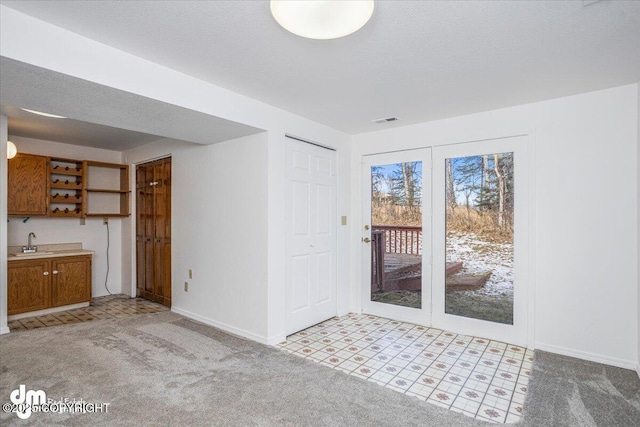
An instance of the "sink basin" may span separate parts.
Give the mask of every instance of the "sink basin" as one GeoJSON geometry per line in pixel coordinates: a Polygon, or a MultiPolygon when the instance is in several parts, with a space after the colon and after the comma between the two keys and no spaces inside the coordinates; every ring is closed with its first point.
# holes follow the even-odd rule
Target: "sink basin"
{"type": "Polygon", "coordinates": [[[54,253],[52,252],[43,251],[39,251],[37,252],[23,253],[21,252],[12,254],[15,256],[20,257],[24,257],[42,255],[50,255],[54,253]]]}

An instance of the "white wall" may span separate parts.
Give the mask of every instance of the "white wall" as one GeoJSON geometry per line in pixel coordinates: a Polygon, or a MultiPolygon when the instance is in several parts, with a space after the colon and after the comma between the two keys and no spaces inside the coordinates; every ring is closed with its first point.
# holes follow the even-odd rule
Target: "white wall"
{"type": "MultiPolygon", "coordinates": [[[[27,222],[23,222],[23,218],[13,217],[9,218],[7,239],[9,246],[21,246],[26,244],[28,234],[33,231],[37,237],[32,241],[36,245],[59,243],[69,243],[82,242],[84,249],[95,251],[92,260],[92,297],[108,295],[105,285],[107,266],[106,252],[107,248],[107,228],[103,223],[103,218],[86,218],[85,225],[80,225],[79,218],[53,218],[32,216],[27,222]]],[[[10,136],[10,140],[15,143],[20,153],[59,157],[83,160],[93,160],[114,163],[122,163],[122,153],[115,151],[91,148],[14,136],[10,136]]],[[[121,259],[122,243],[121,218],[109,218],[110,250],[109,248],[110,264],[107,286],[112,293],[122,293],[122,266],[121,259]]],[[[2,299],[6,299],[6,293],[2,293],[2,299]]],[[[6,208],[2,210],[6,213],[6,208]]]]}
{"type": "MultiPolygon", "coordinates": [[[[263,133],[208,146],[170,141],[161,141],[125,152],[125,158],[135,171],[135,164],[170,155],[172,160],[172,310],[257,340],[263,340],[267,333],[267,186],[267,134],[263,133]],[[189,292],[184,291],[184,281],[189,281],[189,292]],[[193,280],[188,279],[188,269],[193,270],[193,280]]],[[[135,247],[135,230],[132,230],[131,249],[135,247]]],[[[134,250],[130,255],[132,261],[135,255],[134,250]]]]}
{"type": "Polygon", "coordinates": [[[637,85],[638,92],[637,97],[638,101],[637,110],[637,127],[638,131],[637,138],[637,166],[636,170],[637,176],[637,186],[638,194],[637,192],[638,216],[638,256],[637,260],[638,274],[638,304],[636,312],[638,325],[637,328],[638,336],[637,340],[638,344],[636,362],[636,371],[640,377],[640,171],[637,170],[640,168],[640,81],[637,85]]]}
{"type": "Polygon", "coordinates": [[[10,333],[7,324],[7,263],[7,190],[6,179],[8,171],[7,164],[7,157],[8,121],[7,116],[0,114],[0,177],[2,177],[0,188],[0,334],[10,333]]]}
{"type": "MultiPolygon", "coordinates": [[[[528,134],[535,147],[533,195],[536,210],[533,214],[535,245],[533,272],[535,297],[533,318],[535,333],[529,340],[536,348],[635,369],[638,358],[638,231],[637,200],[638,88],[635,84],[586,94],[354,136],[352,150],[353,217],[361,217],[359,183],[360,160],[363,154],[422,147],[516,135],[528,134]]],[[[352,273],[354,310],[358,310],[361,296],[361,267],[354,264],[352,273]]],[[[351,259],[360,259],[359,248],[354,245],[351,259]]],[[[352,240],[360,237],[355,225],[352,240]]]]}

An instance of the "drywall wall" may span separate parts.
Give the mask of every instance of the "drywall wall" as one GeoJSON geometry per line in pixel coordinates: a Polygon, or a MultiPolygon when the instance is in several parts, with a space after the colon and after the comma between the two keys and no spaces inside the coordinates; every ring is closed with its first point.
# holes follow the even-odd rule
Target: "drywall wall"
{"type": "MultiPolygon", "coordinates": [[[[125,158],[135,171],[135,165],[153,159],[172,156],[172,310],[250,338],[262,341],[267,333],[267,208],[267,134],[263,133],[208,146],[166,140],[154,143],[125,152],[125,158]],[[189,282],[188,292],[184,291],[184,282],[189,282]],[[193,273],[193,279],[188,278],[189,268],[193,273]]],[[[130,247],[135,248],[135,232],[130,247]]]]}
{"type": "MultiPolygon", "coordinates": [[[[529,344],[541,349],[634,369],[637,360],[638,322],[638,285],[637,154],[638,132],[637,126],[638,90],[635,84],[586,94],[354,136],[352,150],[352,168],[357,171],[363,154],[432,146],[526,134],[534,146],[533,181],[535,211],[532,216],[535,244],[531,277],[535,278],[532,316],[534,331],[529,338],[529,344]]],[[[361,299],[359,268],[352,272],[354,311],[361,299]]],[[[355,201],[360,197],[358,173],[353,172],[352,188],[355,201]]],[[[359,205],[353,204],[353,216],[360,217],[359,205]]],[[[354,247],[351,259],[360,259],[358,249],[354,247]]]]}
{"type": "MultiPolygon", "coordinates": [[[[7,185],[0,185],[0,334],[10,333],[7,324],[7,268],[7,208],[7,185]]],[[[0,176],[6,177],[8,172],[7,165],[7,157],[8,121],[7,116],[0,114],[0,176]]]]}
{"type": "Polygon", "coordinates": [[[636,203],[637,201],[638,240],[638,256],[637,260],[638,276],[638,303],[636,312],[637,320],[637,331],[638,335],[637,342],[638,343],[636,359],[636,371],[640,378],[640,171],[637,170],[640,166],[640,82],[637,83],[637,98],[638,102],[637,107],[637,147],[636,145],[637,153],[637,165],[636,169],[637,179],[637,196],[636,203]]]}
{"type": "MultiPolygon", "coordinates": [[[[284,134],[289,133],[337,150],[338,160],[338,216],[347,216],[350,211],[350,177],[349,136],[326,126],[137,57],[20,13],[0,5],[0,39],[0,54],[8,58],[129,92],[133,94],[169,103],[258,128],[267,131],[267,152],[262,161],[266,165],[267,221],[268,248],[262,256],[267,260],[267,308],[261,321],[266,325],[266,334],[262,334],[262,327],[246,332],[262,336],[257,340],[274,344],[284,339],[285,324],[284,259],[284,134]],[[29,28],[30,37],[21,37],[14,33],[21,28],[29,28]]],[[[349,306],[348,300],[350,261],[350,225],[338,227],[338,263],[337,280],[338,311],[344,314],[349,306]]],[[[133,271],[134,263],[130,257],[122,261],[122,266],[133,271]]],[[[129,289],[135,281],[131,273],[122,285],[129,289]]],[[[122,229],[125,234],[132,235],[132,225],[125,222],[122,229]]],[[[190,242],[202,250],[206,250],[206,241],[190,242]]],[[[253,268],[253,261],[247,260],[244,265],[245,270],[253,268]]],[[[229,325],[229,330],[242,329],[243,324],[229,325]]],[[[214,313],[213,308],[207,308],[202,316],[214,313]]],[[[183,298],[196,298],[191,293],[183,298]]],[[[243,312],[254,309],[247,306],[243,312]]],[[[85,108],[97,108],[88,104],[85,108]]],[[[181,218],[177,221],[189,221],[181,218]]]]}
{"type": "MultiPolygon", "coordinates": [[[[82,242],[84,248],[95,252],[92,261],[92,296],[102,296],[110,293],[121,293],[122,274],[121,263],[122,237],[121,226],[122,220],[118,218],[109,218],[109,275],[105,285],[105,279],[107,275],[107,227],[103,223],[103,218],[87,218],[82,226],[78,218],[60,218],[32,217],[25,222],[23,218],[9,217],[7,240],[9,246],[21,246],[26,244],[28,234],[33,231],[37,237],[33,241],[34,245],[57,243],[67,243],[82,242]]],[[[122,163],[122,153],[114,151],[91,148],[14,136],[10,136],[10,140],[15,143],[20,153],[59,157],[84,160],[94,160],[115,163],[122,163]]]]}

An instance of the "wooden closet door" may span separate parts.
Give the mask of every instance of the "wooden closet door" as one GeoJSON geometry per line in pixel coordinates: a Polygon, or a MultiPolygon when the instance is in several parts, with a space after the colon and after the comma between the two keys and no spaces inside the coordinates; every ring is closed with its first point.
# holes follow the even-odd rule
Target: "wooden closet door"
{"type": "Polygon", "coordinates": [[[155,300],[155,258],[154,253],[155,223],[154,204],[155,195],[154,168],[152,164],[146,166],[145,170],[144,219],[145,217],[144,230],[145,256],[144,257],[145,279],[144,284],[145,298],[155,300]]]}
{"type": "Polygon", "coordinates": [[[163,159],[162,177],[163,199],[161,205],[156,205],[163,210],[162,234],[162,252],[161,261],[163,266],[162,273],[162,284],[163,288],[162,293],[164,297],[163,304],[170,307],[172,294],[171,265],[171,167],[172,165],[171,158],[163,159]]]}
{"type": "Polygon", "coordinates": [[[170,307],[171,305],[171,159],[167,158],[137,166],[137,224],[137,281],[138,295],[170,307]]]}
{"type": "Polygon", "coordinates": [[[155,301],[170,306],[171,296],[171,283],[170,274],[171,270],[170,261],[170,247],[167,243],[170,236],[170,159],[163,159],[156,162],[154,165],[155,198],[154,203],[155,227],[154,246],[154,274],[156,279],[155,296],[155,301]]]}
{"type": "Polygon", "coordinates": [[[137,275],[136,279],[137,295],[144,297],[145,285],[145,274],[146,270],[145,265],[145,231],[146,211],[145,206],[146,196],[146,165],[138,165],[136,168],[136,251],[136,267],[137,275]]]}

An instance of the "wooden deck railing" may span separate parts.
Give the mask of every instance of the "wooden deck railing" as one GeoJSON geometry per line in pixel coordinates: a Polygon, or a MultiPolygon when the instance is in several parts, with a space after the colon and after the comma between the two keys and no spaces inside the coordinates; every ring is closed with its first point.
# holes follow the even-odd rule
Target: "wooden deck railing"
{"type": "Polygon", "coordinates": [[[385,231],[381,230],[372,230],[371,245],[371,288],[372,292],[380,291],[384,291],[385,273],[384,263],[385,243],[385,231]]]}
{"type": "Polygon", "coordinates": [[[379,225],[372,225],[372,232],[383,231],[385,236],[385,252],[389,253],[407,254],[422,255],[422,227],[416,226],[401,226],[379,225]]]}

